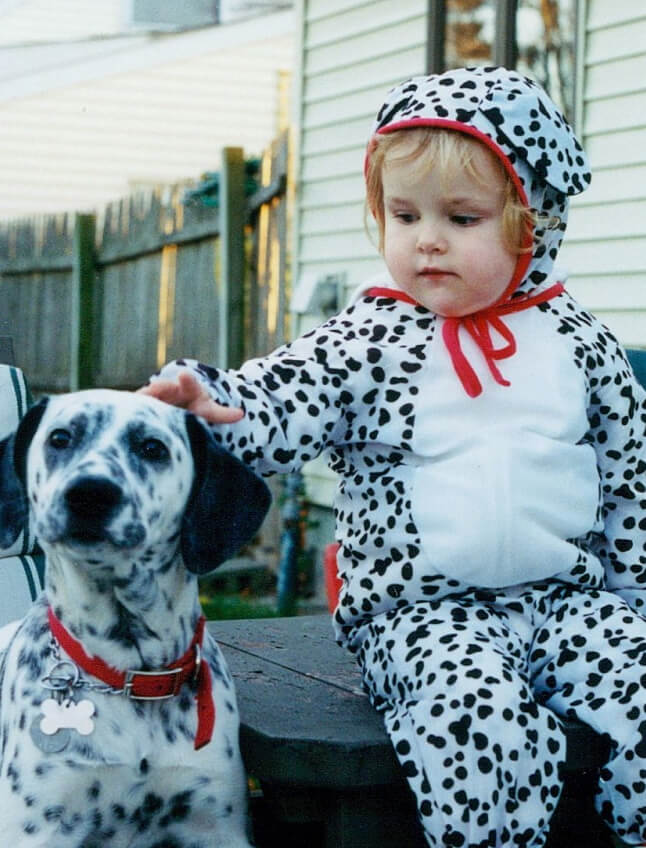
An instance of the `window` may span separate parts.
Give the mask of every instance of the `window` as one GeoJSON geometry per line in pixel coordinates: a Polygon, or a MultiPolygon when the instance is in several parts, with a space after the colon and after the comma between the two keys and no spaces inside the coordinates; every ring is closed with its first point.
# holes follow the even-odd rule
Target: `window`
{"type": "Polygon", "coordinates": [[[493,64],[494,53],[496,5],[495,0],[447,0],[446,7],[445,38],[445,50],[444,65],[445,69],[473,65],[493,64]]]}
{"type": "Polygon", "coordinates": [[[540,82],[572,122],[574,117],[575,75],[575,47],[577,8],[577,0],[428,0],[428,42],[427,67],[431,73],[467,65],[499,64],[515,68],[540,82]]]}
{"type": "Polygon", "coordinates": [[[181,3],[177,3],[176,0],[130,0],[130,18],[133,25],[149,28],[163,28],[174,29],[180,27],[191,27],[208,25],[216,22],[217,7],[213,0],[185,0],[181,3]]]}
{"type": "Polygon", "coordinates": [[[576,0],[519,0],[516,15],[517,69],[540,82],[557,104],[570,120],[574,119],[576,0]]]}

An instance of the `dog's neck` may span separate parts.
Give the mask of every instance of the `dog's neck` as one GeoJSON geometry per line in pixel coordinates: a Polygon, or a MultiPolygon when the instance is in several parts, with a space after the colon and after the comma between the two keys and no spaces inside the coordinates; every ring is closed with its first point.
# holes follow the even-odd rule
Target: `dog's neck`
{"type": "Polygon", "coordinates": [[[100,657],[115,668],[152,670],[166,667],[184,653],[190,643],[201,612],[198,595],[197,580],[180,563],[174,564],[165,572],[163,581],[159,583],[146,571],[146,579],[139,579],[136,570],[121,580],[105,579],[95,565],[88,563],[86,567],[69,567],[69,557],[60,556],[51,550],[47,552],[46,591],[48,601],[67,630],[82,643],[87,653],[100,657]]]}

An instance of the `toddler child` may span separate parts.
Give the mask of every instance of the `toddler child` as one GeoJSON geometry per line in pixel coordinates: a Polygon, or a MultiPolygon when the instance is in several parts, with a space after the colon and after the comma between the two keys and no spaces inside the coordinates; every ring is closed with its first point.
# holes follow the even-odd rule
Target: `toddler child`
{"type": "Polygon", "coordinates": [[[289,472],[327,449],[339,480],[335,505],[342,587],[334,619],[338,640],[356,654],[373,704],[380,712],[415,797],[426,838],[430,846],[542,846],[558,800],[565,749],[561,718],[578,718],[611,739],[611,756],[600,777],[597,807],[610,828],[630,845],[646,841],[646,623],[646,511],[645,397],[613,335],[567,293],[553,264],[565,230],[569,195],[581,192],[590,181],[586,159],[568,124],[540,86],[513,71],[477,67],[408,80],[390,91],[373,127],[366,158],[367,203],[378,225],[381,251],[391,276],[361,292],[348,307],[324,325],[269,355],[227,372],[187,360],[167,365],[146,390],[209,417],[221,442],[260,473],[289,472]]]}

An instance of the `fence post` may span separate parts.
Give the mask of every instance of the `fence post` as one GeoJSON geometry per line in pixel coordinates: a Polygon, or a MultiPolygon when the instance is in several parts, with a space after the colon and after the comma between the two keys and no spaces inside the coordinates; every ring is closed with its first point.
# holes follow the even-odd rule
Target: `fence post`
{"type": "Polygon", "coordinates": [[[93,387],[95,345],[94,340],[97,330],[94,313],[95,249],[95,232],[96,220],[95,215],[76,213],[74,223],[73,263],[71,296],[70,371],[70,391],[93,387]]]}
{"type": "Polygon", "coordinates": [[[244,246],[244,231],[246,216],[244,181],[244,159],[242,147],[225,147],[222,152],[220,176],[220,271],[217,282],[218,304],[217,366],[222,368],[237,367],[242,363],[244,351],[244,273],[245,269],[244,246]]]}

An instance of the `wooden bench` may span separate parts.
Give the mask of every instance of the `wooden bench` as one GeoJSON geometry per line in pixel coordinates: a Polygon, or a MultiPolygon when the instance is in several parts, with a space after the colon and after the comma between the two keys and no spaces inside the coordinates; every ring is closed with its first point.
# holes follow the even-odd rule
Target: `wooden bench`
{"type": "MultiPolygon", "coordinates": [[[[262,786],[262,799],[256,802],[253,817],[258,848],[426,848],[416,817],[413,798],[402,776],[379,715],[372,709],[363,690],[354,658],[335,644],[329,615],[276,619],[212,622],[208,626],[221,646],[235,678],[241,715],[241,747],[247,770],[262,786]]],[[[552,822],[547,848],[610,848],[614,842],[596,815],[592,800],[599,768],[605,761],[609,752],[604,740],[582,725],[573,723],[567,726],[568,749],[563,796],[552,822]]]]}
{"type": "Polygon", "coordinates": [[[13,343],[13,336],[0,335],[0,364],[15,365],[15,359],[13,343]]]}

